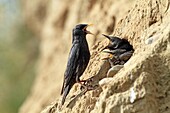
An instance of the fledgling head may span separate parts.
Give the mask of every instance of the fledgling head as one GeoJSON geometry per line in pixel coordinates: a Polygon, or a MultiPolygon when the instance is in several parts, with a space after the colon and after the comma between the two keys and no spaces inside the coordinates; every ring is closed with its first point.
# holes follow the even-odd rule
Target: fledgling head
{"type": "Polygon", "coordinates": [[[118,38],[119,37],[110,36],[103,34],[102,35],[108,39],[109,39],[110,42],[108,46],[107,46],[103,49],[101,50],[108,49],[116,49],[119,45],[121,43],[122,39],[118,38]]]}
{"type": "Polygon", "coordinates": [[[111,46],[115,47],[113,46],[115,46],[116,48],[117,44],[120,44],[118,43],[122,41],[123,40],[119,38],[114,36],[110,36],[103,34],[101,34],[110,40],[111,46]]]}
{"type": "Polygon", "coordinates": [[[110,40],[110,41],[109,45],[104,48],[105,50],[105,48],[114,49],[112,50],[117,49],[124,49],[128,51],[134,50],[132,45],[129,45],[131,44],[127,41],[129,40],[119,38],[114,36],[108,36],[103,34],[103,36],[104,36],[110,40]]]}
{"type": "Polygon", "coordinates": [[[104,34],[101,34],[110,40],[112,42],[117,41],[121,41],[121,39],[117,37],[113,36],[109,36],[104,34]]]}
{"type": "Polygon", "coordinates": [[[89,31],[87,31],[87,27],[91,25],[89,24],[78,24],[78,26],[77,24],[73,30],[73,36],[86,36],[86,34],[93,34],[89,31]]]}

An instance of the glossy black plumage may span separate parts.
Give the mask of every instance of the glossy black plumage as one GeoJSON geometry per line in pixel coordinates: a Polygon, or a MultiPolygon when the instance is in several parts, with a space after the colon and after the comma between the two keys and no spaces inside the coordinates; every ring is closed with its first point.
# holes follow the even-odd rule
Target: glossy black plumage
{"type": "Polygon", "coordinates": [[[110,44],[103,49],[107,49],[113,50],[118,49],[126,49],[124,50],[129,51],[134,50],[132,45],[130,45],[130,44],[126,39],[122,39],[114,36],[108,36],[103,34],[103,36],[104,36],[110,40],[110,44]]]}
{"type": "Polygon", "coordinates": [[[110,53],[111,55],[110,54],[108,58],[104,58],[104,60],[106,59],[110,59],[108,60],[110,61],[112,66],[117,65],[122,65],[128,61],[132,55],[134,51],[133,46],[129,44],[131,43],[128,42],[128,40],[119,38],[114,36],[108,36],[103,34],[103,36],[104,36],[110,40],[110,41],[109,45],[104,48],[103,51],[103,52],[110,53]]]}
{"type": "Polygon", "coordinates": [[[73,85],[77,82],[80,82],[79,77],[82,75],[86,68],[88,64],[90,58],[90,54],[88,44],[86,40],[86,34],[90,34],[90,32],[86,30],[86,29],[88,25],[86,24],[79,24],[73,29],[72,38],[72,46],[69,55],[67,66],[66,70],[64,74],[64,80],[62,89],[61,93],[63,96],[62,101],[62,105],[64,104],[66,97],[68,94],[73,85]]]}

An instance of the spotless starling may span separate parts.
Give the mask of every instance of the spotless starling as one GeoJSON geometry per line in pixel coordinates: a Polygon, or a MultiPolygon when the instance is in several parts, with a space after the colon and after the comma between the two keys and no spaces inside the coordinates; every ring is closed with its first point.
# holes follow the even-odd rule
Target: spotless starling
{"type": "Polygon", "coordinates": [[[110,40],[110,44],[103,49],[107,49],[111,50],[120,49],[126,49],[124,50],[129,51],[133,50],[132,44],[131,46],[130,44],[126,39],[122,39],[114,36],[109,36],[102,34],[104,36],[110,40]]]}
{"type": "Polygon", "coordinates": [[[86,68],[89,62],[90,56],[90,54],[88,44],[86,39],[86,35],[88,34],[92,34],[91,32],[86,30],[86,28],[90,25],[86,24],[78,24],[80,25],[76,25],[72,32],[72,46],[70,51],[68,60],[66,69],[64,75],[63,88],[62,86],[61,95],[63,96],[61,104],[63,105],[65,101],[66,97],[68,94],[70,90],[75,83],[79,83],[84,82],[79,80],[80,76],[82,75],[86,68]]]}
{"type": "Polygon", "coordinates": [[[125,63],[129,60],[132,55],[134,51],[133,46],[129,44],[131,43],[128,42],[128,40],[119,38],[114,36],[108,36],[103,34],[103,36],[104,36],[109,39],[110,42],[108,46],[107,46],[103,49],[104,51],[102,52],[110,53],[109,57],[107,58],[102,59],[104,60],[108,60],[106,59],[110,60],[108,61],[112,63],[110,64],[113,65],[121,64],[121,65],[125,63]]]}
{"type": "Polygon", "coordinates": [[[103,52],[109,53],[111,54],[107,57],[109,58],[103,58],[103,60],[109,60],[109,61],[112,67],[114,65],[119,65],[117,64],[121,65],[125,64],[130,58],[132,56],[133,52],[134,51],[127,51],[124,49],[117,49],[113,50],[104,50],[103,52]]]}

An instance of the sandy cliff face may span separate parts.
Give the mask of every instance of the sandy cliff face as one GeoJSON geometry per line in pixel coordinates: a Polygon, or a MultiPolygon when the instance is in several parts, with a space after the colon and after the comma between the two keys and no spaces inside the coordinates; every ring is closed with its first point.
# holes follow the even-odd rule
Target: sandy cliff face
{"type": "Polygon", "coordinates": [[[38,113],[43,110],[43,113],[56,113],[60,112],[64,113],[68,113],[72,112],[77,113],[137,113],[170,113],[170,95],[169,97],[170,89],[170,11],[169,6],[170,2],[167,0],[138,0],[134,1],[124,0],[71,0],[73,1],[66,0],[58,1],[60,0],[47,1],[38,0],[34,2],[30,2],[27,0],[23,2],[28,25],[41,37],[41,41],[40,50],[41,52],[37,77],[34,85],[30,94],[20,110],[20,113],[38,113]],[[71,42],[71,34],[72,28],[78,23],[93,23],[94,27],[89,29],[96,35],[87,37],[91,50],[91,57],[90,62],[82,78],[86,79],[92,77],[94,80],[93,85],[100,85],[97,89],[90,91],[73,101],[73,103],[69,104],[71,96],[78,94],[80,90],[78,85],[74,86],[69,94],[64,107],[60,108],[59,102],[60,103],[59,95],[63,79],[63,75],[71,42]],[[107,78],[106,73],[110,67],[107,61],[100,60],[102,56],[101,49],[108,44],[108,40],[103,40],[101,33],[111,34],[128,39],[134,47],[135,51],[131,58],[117,74],[107,78]],[[55,102],[53,104],[49,105],[51,102],[55,102]],[[66,107],[67,103],[70,106],[66,107]]]}

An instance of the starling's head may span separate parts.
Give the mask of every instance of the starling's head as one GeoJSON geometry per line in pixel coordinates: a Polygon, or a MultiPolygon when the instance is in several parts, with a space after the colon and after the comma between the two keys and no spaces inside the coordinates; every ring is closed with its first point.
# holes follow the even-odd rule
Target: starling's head
{"type": "Polygon", "coordinates": [[[78,24],[78,26],[77,24],[73,30],[73,34],[76,35],[80,35],[93,34],[89,31],[87,31],[87,27],[93,25],[91,24],[78,24]]]}
{"type": "MultiPolygon", "coordinates": [[[[108,46],[106,46],[106,48],[110,48],[114,49],[118,47],[120,42],[122,42],[122,39],[119,38],[114,36],[110,36],[103,34],[102,35],[109,39],[110,42],[108,46]]],[[[104,47],[104,49],[105,49],[105,48],[104,47]]]]}
{"type": "Polygon", "coordinates": [[[121,39],[117,37],[113,36],[109,36],[104,34],[101,34],[110,40],[112,42],[120,40],[121,42],[121,39]]]}

